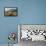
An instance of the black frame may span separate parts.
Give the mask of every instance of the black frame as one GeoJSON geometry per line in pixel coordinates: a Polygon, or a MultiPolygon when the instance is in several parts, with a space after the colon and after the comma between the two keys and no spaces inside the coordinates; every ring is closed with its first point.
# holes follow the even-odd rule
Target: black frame
{"type": "Polygon", "coordinates": [[[15,17],[18,16],[18,7],[4,7],[4,16],[13,17],[14,17],[14,15],[11,16],[5,15],[5,8],[16,8],[16,10],[17,16],[16,14],[15,17]]]}

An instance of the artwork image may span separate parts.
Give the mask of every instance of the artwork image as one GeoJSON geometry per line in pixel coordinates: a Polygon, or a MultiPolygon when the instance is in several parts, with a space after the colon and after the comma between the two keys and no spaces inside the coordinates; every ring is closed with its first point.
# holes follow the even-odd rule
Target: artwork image
{"type": "Polygon", "coordinates": [[[20,26],[19,24],[20,30],[19,29],[20,33],[20,40],[26,39],[25,40],[38,41],[46,41],[46,25],[22,25],[20,26]]]}
{"type": "Polygon", "coordinates": [[[17,16],[18,15],[18,11],[17,7],[6,7],[4,10],[4,16],[17,16]]]}

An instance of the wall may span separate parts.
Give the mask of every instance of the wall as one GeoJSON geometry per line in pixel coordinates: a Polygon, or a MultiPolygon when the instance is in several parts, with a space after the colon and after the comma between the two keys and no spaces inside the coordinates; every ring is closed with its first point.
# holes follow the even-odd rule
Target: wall
{"type": "Polygon", "coordinates": [[[46,24],[46,0],[0,0],[0,44],[7,44],[8,42],[7,35],[8,37],[9,32],[18,32],[17,28],[17,24],[46,24]],[[4,7],[18,7],[18,16],[16,17],[5,17],[4,14],[4,7]]]}
{"type": "Polygon", "coordinates": [[[21,24],[27,24],[25,23],[30,24],[46,24],[46,19],[45,21],[46,17],[46,0],[30,0],[26,1],[23,1],[27,3],[23,3],[22,8],[21,6],[22,10],[20,11],[22,11],[21,16],[21,24]]]}

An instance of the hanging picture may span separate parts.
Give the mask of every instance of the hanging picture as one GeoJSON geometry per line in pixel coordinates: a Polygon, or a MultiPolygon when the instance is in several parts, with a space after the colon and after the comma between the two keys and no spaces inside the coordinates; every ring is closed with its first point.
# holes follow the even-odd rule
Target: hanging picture
{"type": "Polygon", "coordinates": [[[25,40],[38,41],[46,41],[46,25],[41,25],[37,24],[39,25],[35,24],[37,25],[25,24],[22,24],[18,25],[18,27],[19,31],[18,29],[19,32],[17,32],[21,34],[18,36],[21,42],[21,40],[25,40]],[[19,36],[20,36],[21,37],[19,37],[19,36]]]}
{"type": "Polygon", "coordinates": [[[18,14],[18,8],[16,7],[5,7],[4,10],[4,16],[17,16],[18,14]]]}

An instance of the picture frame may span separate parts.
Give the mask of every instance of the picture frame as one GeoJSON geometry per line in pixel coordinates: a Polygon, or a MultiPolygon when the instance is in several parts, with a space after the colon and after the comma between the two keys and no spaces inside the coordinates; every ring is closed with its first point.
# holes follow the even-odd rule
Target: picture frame
{"type": "Polygon", "coordinates": [[[18,8],[16,7],[5,7],[4,10],[4,16],[18,16],[18,8]]]}
{"type": "Polygon", "coordinates": [[[31,40],[31,41],[46,41],[46,24],[20,24],[18,25],[18,33],[19,35],[18,35],[18,38],[19,38],[19,43],[21,40],[31,40]],[[26,35],[24,33],[26,31],[27,33],[26,33],[26,35]],[[27,36],[26,39],[25,36],[27,36]],[[27,30],[29,31],[27,32],[27,30]],[[24,35],[23,35],[24,34],[24,35]],[[29,34],[30,34],[30,35],[29,34]],[[36,37],[37,36],[37,37],[36,37]]]}

